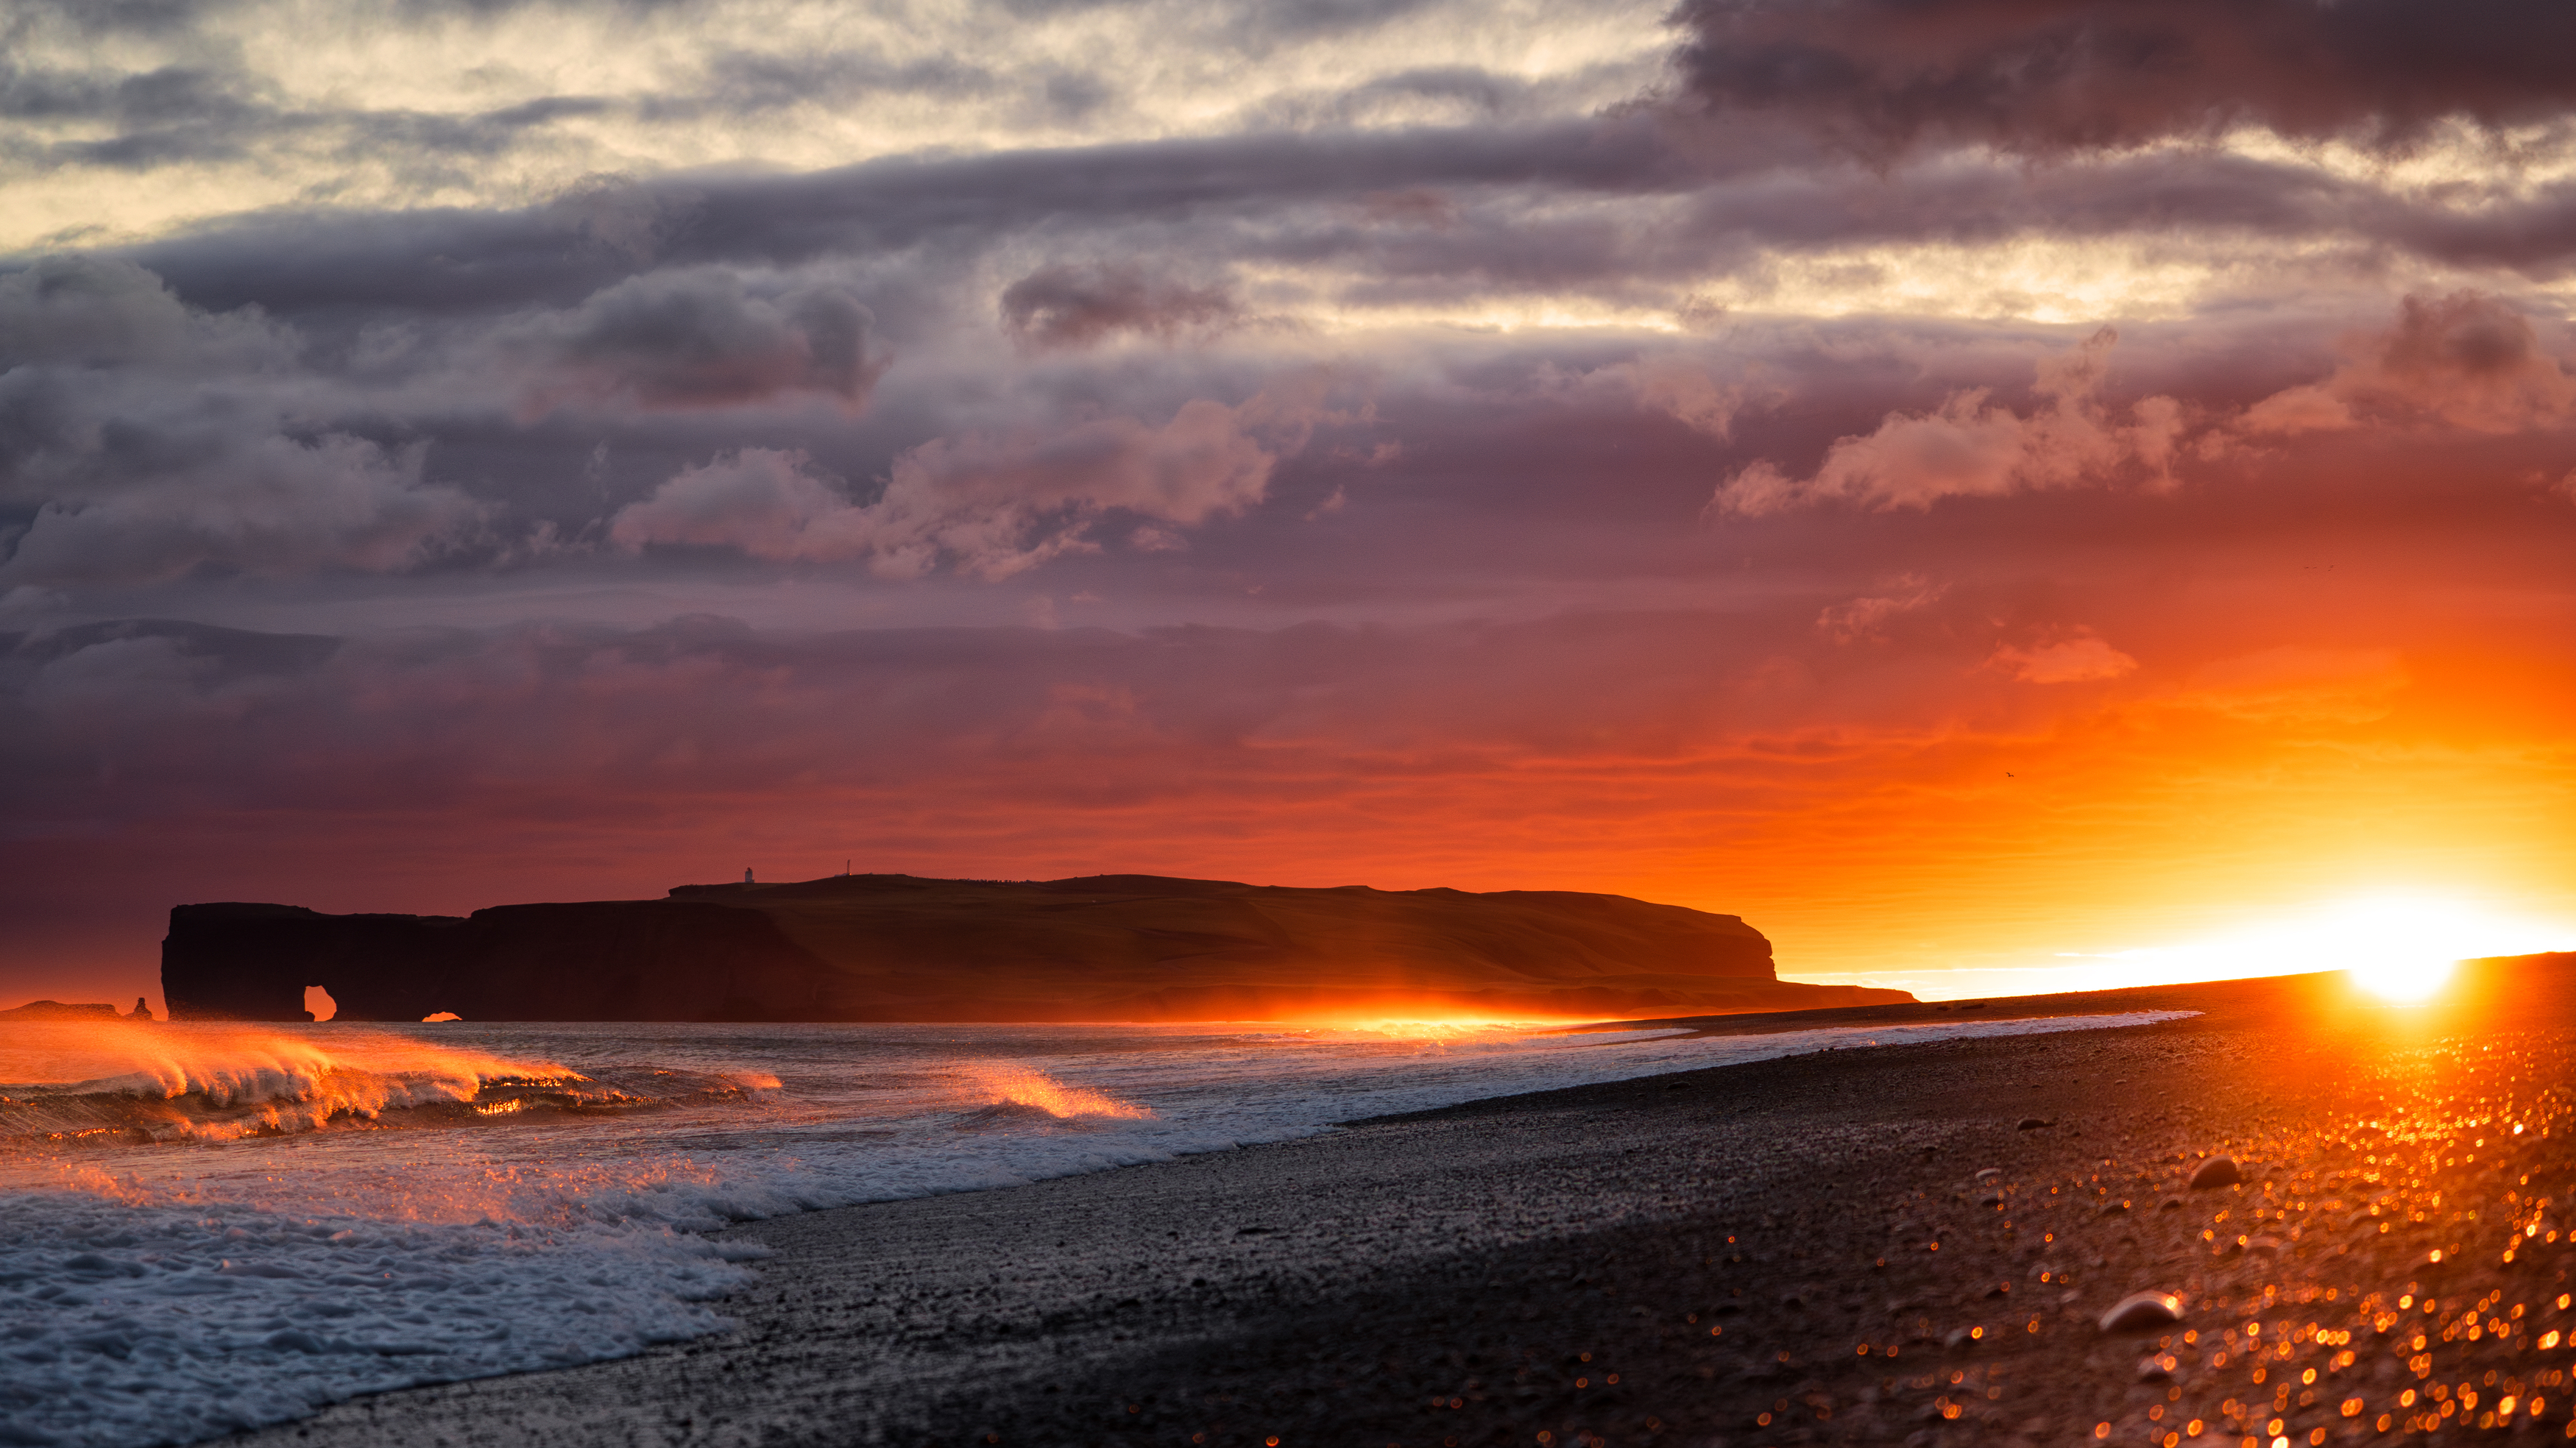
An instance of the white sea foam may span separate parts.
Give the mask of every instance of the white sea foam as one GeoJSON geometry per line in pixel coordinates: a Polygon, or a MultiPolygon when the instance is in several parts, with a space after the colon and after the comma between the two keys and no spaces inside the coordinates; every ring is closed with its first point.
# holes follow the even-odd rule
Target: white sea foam
{"type": "Polygon", "coordinates": [[[232,1065],[205,1059],[216,1038],[169,1026],[123,1040],[196,1061],[195,1075],[33,1072],[34,1056],[0,1037],[1,1130],[16,1110],[19,1137],[0,1162],[0,1442],[118,1445],[187,1442],[295,1417],[360,1392],[611,1358],[725,1326],[710,1302],[743,1281],[755,1249],[698,1235],[713,1226],[812,1208],[995,1187],[1309,1135],[1361,1117],[1836,1048],[2148,1024],[2174,1012],[1690,1037],[1665,1030],[1555,1037],[1510,1030],[1249,1032],[1207,1028],[596,1026],[285,1029],[232,1065]],[[267,1134],[40,1128],[144,1103],[163,1115],[221,1084],[224,1121],[255,1120],[267,1134]],[[416,1083],[391,1092],[358,1077],[416,1083]]]}

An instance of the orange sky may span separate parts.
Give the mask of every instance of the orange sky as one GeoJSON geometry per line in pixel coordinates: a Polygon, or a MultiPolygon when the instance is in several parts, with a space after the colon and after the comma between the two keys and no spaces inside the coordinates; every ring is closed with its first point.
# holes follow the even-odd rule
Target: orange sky
{"type": "Polygon", "coordinates": [[[1773,937],[1784,972],[1943,993],[2246,966],[2248,931],[2396,896],[2473,951],[2576,947],[2576,163],[2549,11],[2390,42],[2383,7],[1914,6],[1861,25],[1834,7],[1398,5],[1294,27],[1277,10],[931,6],[902,28],[846,7],[512,8],[335,32],[249,0],[131,29],[117,16],[32,20],[12,44],[62,107],[1,124],[0,395],[0,995],[156,1000],[155,945],[171,904],[229,898],[421,913],[857,869],[1006,879],[1137,871],[1286,884],[1598,889],[1740,914],[1773,937]],[[2103,25],[2162,36],[2158,85],[2101,69],[2103,25]],[[196,88],[148,117],[103,99],[177,66],[196,88]]]}

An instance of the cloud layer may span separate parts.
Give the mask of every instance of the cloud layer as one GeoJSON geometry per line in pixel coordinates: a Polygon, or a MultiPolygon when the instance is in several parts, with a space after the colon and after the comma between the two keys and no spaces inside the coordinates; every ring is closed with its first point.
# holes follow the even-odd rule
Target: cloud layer
{"type": "Polygon", "coordinates": [[[2384,149],[2417,141],[2440,122],[2458,120],[2491,130],[2559,124],[2576,100],[2576,80],[2550,58],[2576,45],[2576,17],[2548,0],[2485,0],[2435,7],[2404,0],[2250,0],[2072,0],[2034,4],[2019,0],[1818,0],[1780,5],[1754,0],[1692,0],[1679,15],[1695,36],[1682,57],[1691,93],[1718,111],[1778,111],[1873,149],[1962,141],[2043,154],[2215,136],[2244,125],[2299,139],[2351,138],[2384,149]]]}
{"type": "Polygon", "coordinates": [[[2576,596],[2576,153],[2565,6],[1842,0],[1684,5],[967,3],[876,14],[824,4],[407,4],[340,26],[278,0],[19,8],[0,23],[0,434],[0,927],[35,944],[16,980],[131,995],[168,903],[227,896],[410,910],[838,865],[1014,876],[1132,868],[1314,883],[1609,888],[1749,914],[1816,970],[2046,957],[2341,881],[2504,880],[2544,913],[2565,895],[2576,596]]]}

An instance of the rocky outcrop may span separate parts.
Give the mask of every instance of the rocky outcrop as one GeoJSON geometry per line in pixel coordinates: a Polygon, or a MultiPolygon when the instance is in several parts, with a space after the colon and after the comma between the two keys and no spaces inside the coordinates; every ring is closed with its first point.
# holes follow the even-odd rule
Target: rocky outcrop
{"type": "Polygon", "coordinates": [[[67,1004],[45,999],[12,1009],[0,1010],[0,1021],[78,1022],[115,1020],[120,1018],[113,1004],[99,1003],[67,1004]]]}
{"type": "Polygon", "coordinates": [[[164,949],[164,993],[172,1019],[304,1020],[303,988],[323,986],[345,1020],[417,1020],[443,1011],[474,1020],[793,1020],[954,1022],[1363,1018],[1415,1014],[1580,1018],[1771,1011],[1910,1000],[1903,992],[1779,982],[1767,939],[1738,918],[1597,893],[1285,888],[1146,876],[993,883],[872,874],[778,885],[680,886],[665,900],[497,907],[467,917],[329,916],[291,906],[226,904],[178,907],[164,949]]]}
{"type": "Polygon", "coordinates": [[[229,903],[176,907],[163,946],[162,983],[171,1020],[304,1021],[304,987],[321,985],[337,1004],[340,1021],[417,1021],[445,1011],[469,1020],[809,1020],[819,1018],[815,1000],[829,970],[759,913],[709,904],[642,901],[506,906],[467,916],[329,915],[286,905],[229,903]]]}

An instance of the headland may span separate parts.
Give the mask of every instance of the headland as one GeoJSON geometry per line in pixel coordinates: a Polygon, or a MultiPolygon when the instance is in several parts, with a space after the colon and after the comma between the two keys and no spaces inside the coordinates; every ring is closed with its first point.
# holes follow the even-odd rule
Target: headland
{"type": "Polygon", "coordinates": [[[1779,981],[1768,939],[1738,917],[1600,893],[1279,887],[1137,875],[1012,882],[849,874],[790,884],[678,886],[665,899],[510,905],[459,916],[329,915],[285,904],[221,903],[177,906],[163,947],[162,983],[172,1019],[305,1020],[304,988],[322,986],[347,1021],[416,1021],[445,1012],[473,1021],[1137,1022],[1465,1016],[1536,1020],[1775,1011],[1911,1001],[1906,992],[1779,981]]]}

